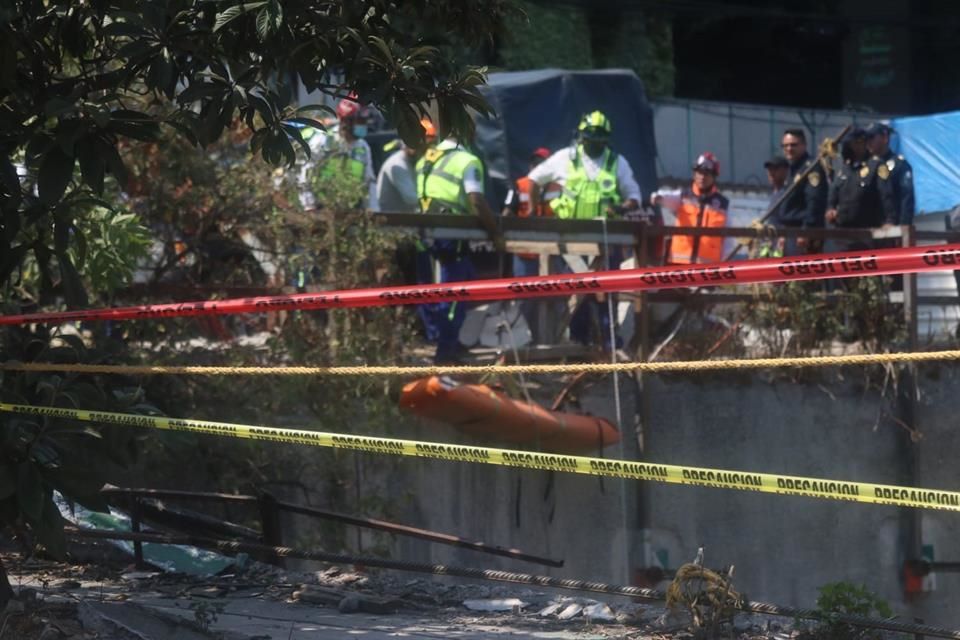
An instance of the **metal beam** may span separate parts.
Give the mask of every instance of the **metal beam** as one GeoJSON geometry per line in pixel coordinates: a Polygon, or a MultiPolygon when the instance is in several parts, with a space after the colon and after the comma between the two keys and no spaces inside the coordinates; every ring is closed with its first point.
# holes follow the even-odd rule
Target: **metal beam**
{"type": "MultiPolygon", "coordinates": [[[[467,539],[457,536],[382,520],[351,515],[283,501],[276,501],[275,505],[279,510],[322,519],[337,521],[354,526],[373,529],[481,552],[553,567],[562,567],[565,560],[542,557],[526,553],[519,549],[507,548],[467,539]]],[[[228,494],[213,492],[195,492],[175,490],[163,490],[144,488],[123,488],[108,485],[100,491],[106,495],[142,498],[244,503],[259,505],[260,501],[256,496],[228,494]]]]}

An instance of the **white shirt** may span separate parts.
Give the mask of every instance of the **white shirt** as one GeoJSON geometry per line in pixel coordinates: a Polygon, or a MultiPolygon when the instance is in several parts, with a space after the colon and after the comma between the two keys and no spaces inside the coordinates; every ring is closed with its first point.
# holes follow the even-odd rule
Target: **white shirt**
{"type": "Polygon", "coordinates": [[[313,208],[316,204],[315,198],[310,187],[308,176],[312,174],[318,163],[331,153],[338,152],[346,153],[355,158],[362,158],[364,163],[364,182],[368,188],[368,195],[365,207],[374,210],[379,209],[376,196],[376,179],[373,173],[372,163],[373,159],[372,152],[368,143],[365,139],[359,138],[349,142],[340,136],[338,127],[331,127],[327,132],[317,131],[308,139],[307,143],[311,150],[311,157],[302,163],[299,176],[301,188],[300,193],[301,204],[306,208],[313,208]],[[354,150],[359,150],[359,153],[354,154],[354,150]]]}
{"type": "MultiPolygon", "coordinates": [[[[556,152],[543,162],[534,168],[527,176],[541,188],[552,182],[565,185],[568,170],[571,162],[576,154],[577,144],[556,152]]],[[[635,179],[632,169],[626,159],[621,155],[617,154],[617,165],[616,170],[619,194],[623,200],[633,199],[640,203],[642,202],[641,190],[635,179]]],[[[603,156],[595,159],[583,153],[580,158],[583,169],[589,179],[594,179],[603,167],[599,163],[603,156]]]]}
{"type": "Polygon", "coordinates": [[[682,200],[681,196],[683,189],[678,188],[676,189],[659,189],[650,195],[650,204],[653,204],[657,198],[661,199],[660,204],[665,215],[665,223],[668,226],[673,226],[677,224],[676,219],[676,213],[682,204],[682,200]]]}

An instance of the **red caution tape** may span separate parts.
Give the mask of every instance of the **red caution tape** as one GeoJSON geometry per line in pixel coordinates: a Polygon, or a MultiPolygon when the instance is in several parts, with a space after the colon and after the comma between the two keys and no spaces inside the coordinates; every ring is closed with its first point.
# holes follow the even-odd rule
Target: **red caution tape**
{"type": "Polygon", "coordinates": [[[46,313],[0,316],[0,325],[90,320],[132,320],[153,318],[235,314],[267,311],[370,307],[449,301],[472,302],[524,298],[558,296],[585,293],[648,290],[856,277],[960,269],[960,243],[932,247],[918,247],[813,255],[797,257],[726,262],[692,266],[678,266],[597,272],[569,275],[468,281],[428,286],[409,286],[363,289],[271,296],[46,313]]]}

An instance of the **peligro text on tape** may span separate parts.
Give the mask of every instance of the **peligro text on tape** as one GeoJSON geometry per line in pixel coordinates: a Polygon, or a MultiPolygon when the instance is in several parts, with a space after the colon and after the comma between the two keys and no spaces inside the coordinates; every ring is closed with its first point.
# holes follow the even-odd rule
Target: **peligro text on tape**
{"type": "Polygon", "coordinates": [[[735,285],[769,282],[871,276],[953,269],[960,263],[960,243],[933,247],[917,247],[727,262],[690,266],[676,266],[597,272],[566,276],[537,276],[521,278],[469,281],[433,286],[408,286],[332,291],[321,294],[311,293],[101,309],[0,316],[0,325],[60,322],[82,320],[131,320],[168,317],[233,314],[266,311],[372,307],[447,301],[482,301],[553,296],[595,292],[635,291],[696,286],[735,285]]]}
{"type": "Polygon", "coordinates": [[[725,470],[504,449],[291,429],[74,409],[0,403],[0,411],[93,422],[171,430],[344,449],[373,453],[498,465],[527,469],[544,470],[738,490],[907,507],[960,511],[960,492],[774,474],[725,470]]]}

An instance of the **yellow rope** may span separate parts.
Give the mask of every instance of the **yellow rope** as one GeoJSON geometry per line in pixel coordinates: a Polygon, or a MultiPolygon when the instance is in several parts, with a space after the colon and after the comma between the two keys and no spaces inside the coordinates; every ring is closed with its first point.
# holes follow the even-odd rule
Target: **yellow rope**
{"type": "Polygon", "coordinates": [[[299,366],[160,366],[36,363],[25,363],[10,361],[0,364],[0,370],[36,372],[60,372],[135,375],[202,375],[223,376],[242,375],[265,376],[417,376],[440,375],[522,374],[606,373],[617,372],[692,372],[703,371],[867,365],[912,362],[951,361],[960,359],[960,349],[928,352],[865,354],[784,358],[658,362],[591,363],[555,364],[416,366],[337,366],[321,367],[299,366]]]}

